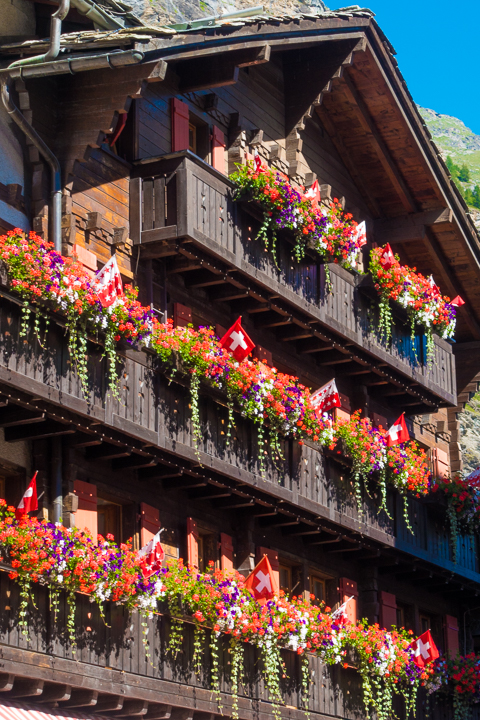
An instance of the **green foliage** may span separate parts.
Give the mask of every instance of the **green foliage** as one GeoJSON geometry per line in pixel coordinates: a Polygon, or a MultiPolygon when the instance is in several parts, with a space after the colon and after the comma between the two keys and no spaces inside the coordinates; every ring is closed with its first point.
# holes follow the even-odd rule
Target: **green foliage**
{"type": "Polygon", "coordinates": [[[465,188],[462,183],[470,182],[470,173],[469,169],[465,163],[460,166],[454,163],[451,156],[447,156],[446,165],[461,194],[469,206],[480,209],[480,187],[477,183],[472,191],[469,187],[465,188]]]}

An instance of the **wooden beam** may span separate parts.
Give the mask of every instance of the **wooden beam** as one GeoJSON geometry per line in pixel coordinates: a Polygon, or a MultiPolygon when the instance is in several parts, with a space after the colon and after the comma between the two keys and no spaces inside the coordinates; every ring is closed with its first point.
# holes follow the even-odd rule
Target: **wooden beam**
{"type": "Polygon", "coordinates": [[[381,245],[387,242],[392,243],[401,243],[415,241],[424,239],[427,227],[433,227],[436,229],[451,223],[453,218],[453,211],[449,208],[439,208],[429,211],[414,213],[401,217],[390,219],[377,219],[374,223],[374,238],[377,243],[381,245]]]}
{"type": "Polygon", "coordinates": [[[39,423],[45,420],[46,416],[45,412],[39,411],[31,411],[17,405],[10,404],[0,408],[0,427],[4,428],[17,426],[34,423],[39,423]]]}
{"type": "Polygon", "coordinates": [[[134,717],[142,717],[146,715],[148,711],[148,701],[143,700],[131,699],[125,699],[123,705],[121,709],[117,711],[112,711],[111,715],[114,717],[125,717],[129,716],[134,717]]]}
{"type": "Polygon", "coordinates": [[[139,471],[139,481],[174,478],[180,478],[184,472],[183,468],[174,465],[168,466],[157,464],[156,467],[143,469],[139,471]]]}
{"type": "Polygon", "coordinates": [[[44,687],[42,695],[38,698],[37,702],[42,703],[50,703],[66,701],[70,699],[72,691],[71,686],[66,684],[52,684],[44,687]]]}
{"type": "Polygon", "coordinates": [[[8,673],[0,673],[0,692],[9,692],[13,688],[15,677],[15,675],[8,673]]]}
{"type": "Polygon", "coordinates": [[[376,199],[369,188],[365,185],[365,179],[357,167],[355,161],[351,159],[350,153],[345,146],[334,124],[330,119],[328,113],[322,105],[317,105],[316,110],[322,124],[333,143],[360,194],[362,195],[370,211],[374,218],[380,217],[382,213],[376,199]]]}
{"type": "Polygon", "coordinates": [[[190,60],[180,63],[175,68],[176,72],[179,77],[179,89],[180,93],[190,92],[232,85],[237,82],[239,74],[239,68],[231,57],[232,53],[230,53],[224,63],[219,61],[218,57],[207,57],[202,59],[190,60]]]}
{"type": "Polygon", "coordinates": [[[151,456],[142,456],[136,453],[132,453],[129,457],[123,457],[114,459],[112,463],[112,469],[115,470],[138,469],[155,467],[159,463],[157,459],[151,456]]]}
{"type": "Polygon", "coordinates": [[[220,500],[215,501],[214,504],[215,508],[228,510],[231,509],[237,509],[249,507],[253,507],[255,504],[255,500],[252,498],[241,498],[240,496],[232,495],[231,498],[227,498],[220,500]]]}
{"type": "Polygon", "coordinates": [[[44,681],[25,677],[15,677],[13,688],[9,697],[15,698],[26,697],[36,697],[42,694],[44,685],[44,681]]]}
{"type": "Polygon", "coordinates": [[[373,146],[378,158],[407,212],[413,212],[417,210],[417,204],[411,194],[400,172],[376,126],[364,101],[351,78],[345,72],[342,87],[347,97],[357,109],[357,116],[360,124],[366,133],[370,142],[373,146]]]}
{"type": "Polygon", "coordinates": [[[172,705],[150,703],[147,714],[144,716],[144,720],[170,720],[172,712],[172,705]]]}
{"type": "Polygon", "coordinates": [[[5,428],[5,440],[8,442],[14,442],[26,440],[42,439],[49,437],[73,434],[76,432],[75,427],[51,420],[47,420],[39,423],[5,428]]]}
{"type": "Polygon", "coordinates": [[[124,697],[122,696],[110,695],[112,696],[105,696],[98,699],[97,704],[95,708],[95,713],[100,713],[108,711],[118,711],[122,709],[124,701],[124,697]]]}
{"type": "Polygon", "coordinates": [[[117,458],[122,458],[129,457],[132,452],[130,448],[120,445],[114,445],[107,443],[103,443],[100,446],[87,448],[86,455],[86,459],[89,461],[102,461],[113,460],[117,458]]]}
{"type": "Polygon", "coordinates": [[[69,700],[62,704],[62,708],[92,707],[97,704],[99,691],[80,688],[77,688],[72,690],[71,696],[69,700]]]}

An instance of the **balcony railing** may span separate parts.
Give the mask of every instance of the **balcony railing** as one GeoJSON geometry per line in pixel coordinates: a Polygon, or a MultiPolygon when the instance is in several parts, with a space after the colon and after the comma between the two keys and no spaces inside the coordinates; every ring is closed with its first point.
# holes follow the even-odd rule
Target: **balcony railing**
{"type": "MultiPolygon", "coordinates": [[[[359,512],[349,483],[350,469],[333,458],[326,458],[322,450],[313,445],[299,446],[296,442],[284,440],[282,444],[283,459],[274,461],[266,454],[262,470],[259,460],[265,446],[259,447],[257,430],[252,422],[236,413],[231,442],[227,445],[228,410],[224,396],[202,391],[200,413],[202,436],[197,456],[191,422],[190,391],[178,373],[171,383],[160,370],[151,354],[129,350],[119,357],[120,368],[119,399],[106,392],[106,368],[101,348],[93,342],[88,345],[90,394],[88,400],[83,397],[80,381],[70,362],[64,328],[60,318],[53,317],[41,346],[31,333],[27,338],[19,338],[21,306],[4,292],[0,302],[0,392],[11,396],[11,402],[42,401],[44,408],[63,408],[48,424],[42,417],[23,426],[5,428],[7,443],[58,434],[68,434],[93,422],[139,441],[142,452],[166,452],[173,461],[176,456],[197,467],[199,458],[204,468],[217,477],[224,477],[242,490],[255,489],[274,506],[279,502],[280,517],[288,506],[295,523],[286,532],[302,537],[303,523],[294,519],[296,515],[323,518],[327,527],[341,527],[393,549],[398,549],[478,582],[480,577],[477,557],[468,537],[460,538],[457,564],[453,563],[448,531],[426,505],[415,499],[411,499],[411,522],[415,530],[414,536],[406,529],[400,499],[389,496],[390,519],[384,512],[378,513],[378,501],[367,496],[359,512]]],[[[184,487],[181,480],[170,479],[168,487],[184,487]]],[[[342,552],[343,544],[331,549],[342,552]]],[[[309,531],[308,542],[316,542],[309,531]]]]}
{"type": "Polygon", "coordinates": [[[412,344],[409,326],[396,323],[391,346],[387,347],[381,340],[376,330],[377,298],[362,290],[364,283],[361,277],[348,272],[336,265],[330,266],[331,292],[326,291],[324,267],[312,256],[300,263],[292,258],[291,246],[286,242],[277,242],[277,268],[270,253],[266,253],[262,243],[254,240],[259,223],[241,204],[232,200],[232,185],[227,178],[188,151],[140,163],[136,171],[137,176],[131,182],[130,211],[132,240],[143,246],[142,257],[162,257],[177,252],[167,241],[192,243],[239,273],[251,284],[287,303],[311,322],[316,322],[332,331],[341,344],[358,347],[380,366],[387,365],[447,404],[456,404],[455,363],[450,344],[435,336],[435,356],[432,365],[426,365],[424,337],[417,337],[412,344]]]}
{"type": "MultiPolygon", "coordinates": [[[[211,690],[211,661],[208,632],[204,638],[201,671],[196,674],[193,662],[194,634],[193,624],[185,622],[181,650],[174,659],[168,649],[170,619],[156,612],[150,619],[143,618],[135,611],[131,613],[123,606],[108,602],[103,605],[103,618],[97,605],[90,603],[87,596],[77,595],[75,621],[76,649],[71,645],[66,632],[67,600],[64,593],[60,594],[59,611],[55,619],[49,604],[49,594],[45,587],[34,585],[27,615],[27,635],[19,630],[20,606],[19,586],[9,579],[6,571],[0,571],[0,601],[2,605],[0,624],[0,643],[2,658],[2,680],[5,673],[10,674],[10,683],[15,676],[27,676],[32,683],[39,680],[30,702],[48,702],[58,685],[48,683],[67,683],[77,698],[77,705],[66,697],[66,703],[59,701],[60,707],[89,705],[88,712],[103,715],[102,708],[108,708],[108,717],[128,716],[127,701],[133,714],[156,718],[169,717],[165,703],[171,706],[192,707],[204,717],[206,712],[219,716],[220,712],[211,690]],[[148,640],[148,657],[143,641],[144,629],[148,640]],[[137,697],[142,710],[130,707],[137,697]],[[120,701],[116,706],[115,695],[120,701]]],[[[366,717],[359,673],[353,668],[327,667],[315,656],[309,656],[311,677],[308,701],[309,711],[314,716],[359,720],[366,717]]],[[[271,717],[271,702],[263,679],[261,655],[253,645],[245,644],[243,667],[238,691],[240,720],[248,720],[255,716],[271,717]]],[[[286,671],[281,684],[281,695],[286,706],[281,715],[299,720],[304,717],[305,698],[302,692],[300,657],[292,651],[281,651],[286,671]]],[[[231,658],[227,636],[221,636],[219,659],[219,674],[224,716],[230,717],[232,703],[231,658]]],[[[451,704],[444,700],[440,705],[431,707],[427,717],[431,720],[450,720],[453,716],[451,704]]],[[[425,693],[419,693],[416,718],[426,719],[425,693]]],[[[395,708],[398,717],[404,717],[403,701],[398,697],[395,708]]],[[[2,688],[4,698],[8,697],[9,685],[2,688]]],[[[478,714],[474,713],[471,720],[477,720],[478,714]]],[[[62,691],[56,696],[62,698],[62,691]]]]}

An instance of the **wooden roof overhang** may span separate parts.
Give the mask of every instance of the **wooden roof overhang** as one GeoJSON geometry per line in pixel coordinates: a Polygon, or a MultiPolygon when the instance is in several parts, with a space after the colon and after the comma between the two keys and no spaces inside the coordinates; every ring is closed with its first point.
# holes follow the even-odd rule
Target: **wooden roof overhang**
{"type": "Polygon", "coordinates": [[[205,87],[211,76],[211,86],[236,82],[235,68],[240,60],[245,65],[267,62],[273,53],[284,53],[285,94],[290,100],[285,113],[286,133],[299,127],[316,115],[330,137],[375,221],[369,226],[369,237],[379,244],[390,242],[403,263],[413,266],[428,277],[432,272],[443,292],[451,297],[460,294],[467,303],[458,313],[455,353],[460,357],[459,392],[480,369],[480,361],[471,358],[480,347],[480,242],[466,205],[455,187],[399,72],[393,50],[375,21],[369,17],[319,18],[289,22],[266,22],[261,25],[238,24],[179,34],[173,38],[155,38],[143,47],[147,58],[162,57],[175,71],[181,89],[186,86],[195,62],[195,77],[202,77],[201,87],[205,87]],[[218,77],[219,54],[231,58],[227,79],[218,77]],[[216,81],[209,69],[215,60],[217,71],[216,81]]]}

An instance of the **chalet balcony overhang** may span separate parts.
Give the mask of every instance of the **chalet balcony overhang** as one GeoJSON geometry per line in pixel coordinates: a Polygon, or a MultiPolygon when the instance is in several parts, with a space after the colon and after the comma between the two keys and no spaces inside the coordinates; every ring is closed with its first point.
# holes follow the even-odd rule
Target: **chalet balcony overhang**
{"type": "Polygon", "coordinates": [[[258,432],[252,422],[236,413],[231,444],[226,445],[225,430],[229,412],[225,398],[208,390],[199,396],[204,437],[196,450],[190,416],[190,393],[185,380],[177,373],[172,383],[153,362],[153,355],[129,349],[118,355],[121,368],[119,399],[106,392],[107,373],[101,347],[93,340],[88,345],[90,396],[85,399],[78,375],[70,362],[62,319],[52,314],[42,347],[34,337],[20,338],[21,302],[2,291],[0,307],[0,424],[9,443],[61,436],[65,449],[84,454],[86,461],[120,472],[135,472],[138,483],[155,483],[161,492],[175,492],[197,502],[210,504],[217,510],[239,513],[259,524],[326,552],[332,557],[364,559],[381,566],[409,564],[413,555],[445,591],[462,587],[466,597],[475,596],[475,584],[480,581],[478,561],[468,536],[460,538],[458,562],[454,564],[447,529],[439,530],[437,520],[424,503],[412,498],[410,510],[414,536],[405,525],[401,498],[390,494],[388,505],[391,518],[378,511],[378,500],[366,497],[360,510],[353,496],[344,489],[352,468],[338,463],[338,457],[327,459],[317,445],[306,443],[301,447],[293,440],[282,441],[283,460],[279,462],[267,457],[261,470],[258,432]]]}
{"type": "Polygon", "coordinates": [[[324,265],[312,253],[301,264],[292,258],[291,246],[283,242],[278,243],[278,269],[261,244],[254,241],[256,219],[232,198],[232,184],[226,177],[188,151],[138,163],[131,182],[130,201],[131,236],[139,251],[141,259],[164,258],[169,276],[183,275],[187,289],[205,291],[210,301],[226,303],[233,313],[246,313],[259,330],[271,330],[279,342],[288,343],[300,355],[314,357],[319,367],[353,378],[357,377],[374,392],[380,387],[383,396],[393,396],[406,413],[425,412],[428,408],[456,404],[455,359],[449,344],[435,335],[435,359],[428,367],[421,337],[412,344],[409,327],[399,324],[389,348],[380,340],[371,316],[376,301],[363,290],[364,280],[336,265],[330,265],[331,291],[326,288],[324,265]]]}

